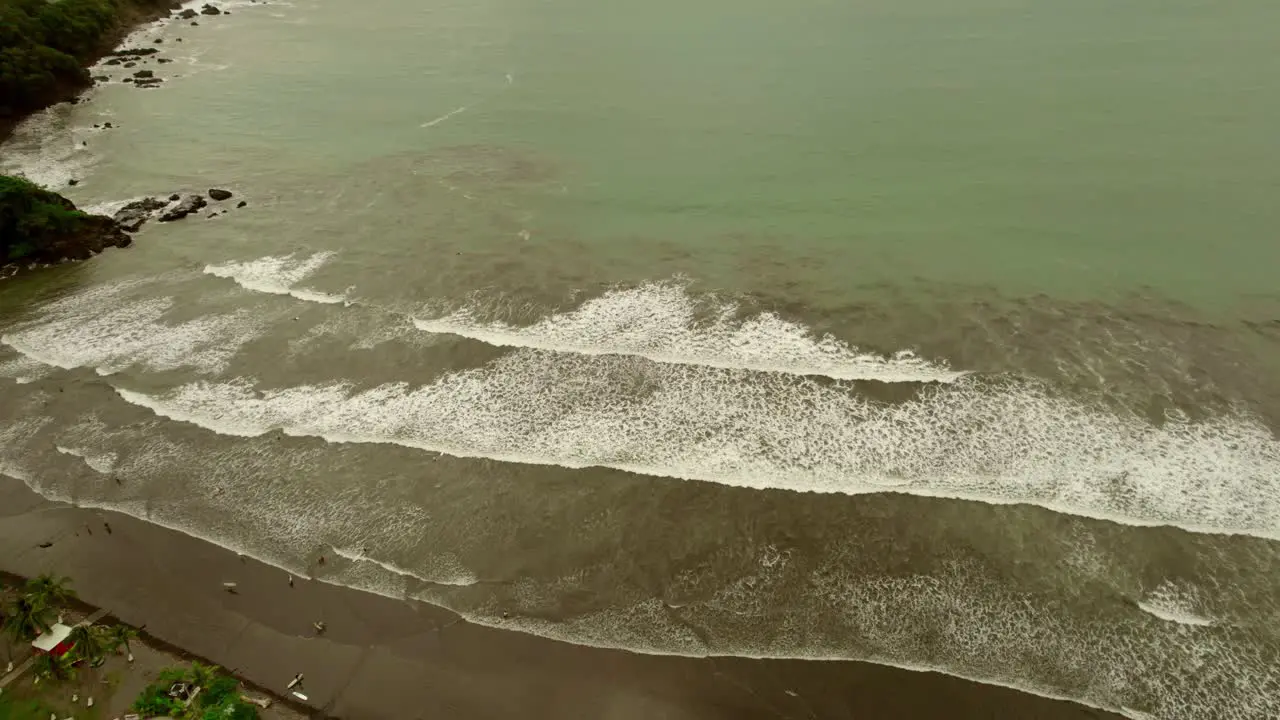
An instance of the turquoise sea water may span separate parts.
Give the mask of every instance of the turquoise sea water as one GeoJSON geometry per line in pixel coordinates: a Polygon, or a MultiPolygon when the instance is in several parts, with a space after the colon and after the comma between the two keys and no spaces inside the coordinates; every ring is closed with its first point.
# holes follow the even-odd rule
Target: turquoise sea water
{"type": "Polygon", "coordinates": [[[232,14],[152,27],[132,41],[163,48],[157,91],[112,82],[31,122],[0,150],[0,167],[61,187],[80,204],[107,210],[133,197],[226,187],[237,193],[226,214],[146,227],[132,249],[0,282],[0,446],[4,471],[51,496],[130,511],[298,570],[328,552],[335,581],[444,604],[475,620],[566,640],[646,652],[861,659],[925,668],[1077,700],[1144,718],[1256,718],[1277,714],[1276,564],[1280,522],[1278,210],[1280,61],[1270,46],[1280,10],[1257,0],[1149,2],[656,2],[618,6],[572,1],[299,3],[224,4],[232,14]]]}

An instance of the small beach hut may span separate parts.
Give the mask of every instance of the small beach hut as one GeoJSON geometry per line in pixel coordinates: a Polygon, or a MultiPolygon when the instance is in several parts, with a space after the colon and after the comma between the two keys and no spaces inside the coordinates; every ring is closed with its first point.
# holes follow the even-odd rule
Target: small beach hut
{"type": "Polygon", "coordinates": [[[32,646],[37,653],[60,656],[66,653],[74,644],[69,639],[72,627],[56,622],[48,631],[43,633],[32,641],[32,646]]]}

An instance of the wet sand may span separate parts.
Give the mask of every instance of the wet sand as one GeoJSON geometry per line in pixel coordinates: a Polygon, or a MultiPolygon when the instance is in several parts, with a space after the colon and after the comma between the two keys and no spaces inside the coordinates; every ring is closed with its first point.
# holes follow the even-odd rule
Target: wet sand
{"type": "Polygon", "coordinates": [[[304,673],[303,691],[316,715],[364,720],[445,717],[458,720],[481,718],[733,719],[774,718],[1007,718],[1059,720],[1121,717],[1079,705],[942,675],[856,662],[655,656],[585,647],[467,623],[451,611],[419,602],[398,600],[297,577],[290,588],[286,572],[192,537],[113,512],[77,508],[46,501],[12,478],[0,476],[0,570],[25,575],[47,572],[70,575],[81,598],[165,642],[229,669],[249,682],[282,696],[294,674],[304,673]],[[324,620],[326,632],[317,638],[311,623],[324,620]],[[224,592],[222,582],[237,582],[237,595],[224,592]]]}

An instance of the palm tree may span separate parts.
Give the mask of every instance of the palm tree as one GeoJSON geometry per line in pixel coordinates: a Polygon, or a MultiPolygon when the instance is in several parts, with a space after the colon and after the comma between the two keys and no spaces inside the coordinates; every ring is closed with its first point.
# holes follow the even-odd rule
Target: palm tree
{"type": "Polygon", "coordinates": [[[191,684],[200,687],[207,687],[218,675],[220,668],[216,665],[209,666],[193,661],[187,675],[191,684]]]}
{"type": "Polygon", "coordinates": [[[76,598],[76,593],[70,588],[71,578],[65,577],[57,578],[48,574],[42,574],[28,581],[25,587],[25,594],[29,597],[36,597],[43,598],[47,606],[56,606],[66,604],[76,598]]]}
{"type": "Polygon", "coordinates": [[[48,630],[53,616],[53,611],[41,596],[20,596],[6,609],[3,625],[3,631],[16,642],[25,642],[48,630]]]}
{"type": "Polygon", "coordinates": [[[81,624],[75,626],[71,631],[68,637],[72,644],[77,658],[88,660],[92,666],[97,663],[103,656],[105,652],[105,644],[102,629],[94,626],[81,624]]]}
{"type": "Polygon", "coordinates": [[[133,661],[133,655],[131,651],[130,641],[138,638],[138,631],[131,627],[121,624],[117,624],[107,630],[108,644],[110,648],[114,650],[123,645],[129,662],[133,661]]]}
{"type": "Polygon", "coordinates": [[[58,655],[53,655],[42,653],[36,657],[33,667],[37,677],[61,681],[72,678],[76,672],[71,660],[66,654],[58,655]]]}

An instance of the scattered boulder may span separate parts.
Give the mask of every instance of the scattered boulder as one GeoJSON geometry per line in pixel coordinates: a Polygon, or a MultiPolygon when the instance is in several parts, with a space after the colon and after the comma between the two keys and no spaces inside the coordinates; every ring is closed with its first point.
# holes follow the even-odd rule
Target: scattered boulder
{"type": "Polygon", "coordinates": [[[181,196],[176,193],[169,196],[168,200],[171,202],[175,202],[181,199],[181,196]]]}
{"type": "Polygon", "coordinates": [[[133,73],[133,77],[138,78],[153,78],[154,76],[153,71],[147,70],[141,70],[133,73]]]}
{"type": "Polygon", "coordinates": [[[157,54],[160,51],[156,48],[131,48],[127,49],[118,50],[107,53],[108,56],[117,57],[141,57],[141,56],[157,54]]]}
{"type": "Polygon", "coordinates": [[[160,222],[169,222],[179,220],[205,207],[208,203],[203,196],[197,195],[189,195],[178,202],[178,204],[166,211],[159,219],[160,222]]]}
{"type": "Polygon", "coordinates": [[[134,78],[130,77],[126,77],[122,79],[122,82],[130,83],[134,82],[134,78]]]}
{"type": "Polygon", "coordinates": [[[243,208],[247,206],[247,202],[242,200],[242,201],[238,202],[236,206],[238,208],[243,208]]]}
{"type": "Polygon", "coordinates": [[[122,61],[118,58],[113,57],[109,59],[104,62],[105,65],[120,65],[122,61]]]}
{"type": "Polygon", "coordinates": [[[131,68],[135,67],[137,63],[130,61],[132,62],[128,62],[124,63],[123,67],[126,68],[131,68]]]}
{"type": "Polygon", "coordinates": [[[129,203],[116,212],[113,219],[123,229],[129,232],[137,232],[147,219],[151,217],[154,212],[167,206],[167,202],[152,197],[148,197],[143,199],[129,203]]]}
{"type": "Polygon", "coordinates": [[[222,12],[216,7],[210,4],[206,4],[200,9],[200,14],[213,16],[222,14],[222,12]]]}
{"type": "Polygon", "coordinates": [[[199,24],[198,22],[194,21],[193,21],[189,24],[192,26],[198,26],[199,24]]]}
{"type": "Polygon", "coordinates": [[[74,186],[78,185],[79,181],[78,179],[72,178],[68,180],[68,185],[73,186],[74,186]]]}
{"type": "Polygon", "coordinates": [[[196,17],[198,13],[194,9],[188,8],[182,11],[179,15],[180,18],[188,20],[192,19],[196,17]]]}
{"type": "Polygon", "coordinates": [[[102,82],[108,82],[110,78],[105,75],[96,75],[91,78],[93,81],[101,83],[102,82]]]}
{"type": "Polygon", "coordinates": [[[148,77],[150,78],[142,78],[134,81],[135,86],[140,88],[147,87],[151,87],[157,85],[162,82],[161,78],[148,77]]]}
{"type": "Polygon", "coordinates": [[[113,128],[113,126],[111,122],[107,122],[103,123],[103,129],[109,129],[113,128]]]}
{"type": "Polygon", "coordinates": [[[208,191],[208,195],[212,200],[219,201],[223,201],[233,197],[233,193],[224,189],[213,188],[208,191]]]}
{"type": "Polygon", "coordinates": [[[156,44],[161,44],[163,43],[163,39],[158,38],[154,40],[155,45],[156,44]]]}
{"type": "Polygon", "coordinates": [[[162,64],[172,63],[172,60],[167,58],[157,58],[157,63],[162,64]]]}

